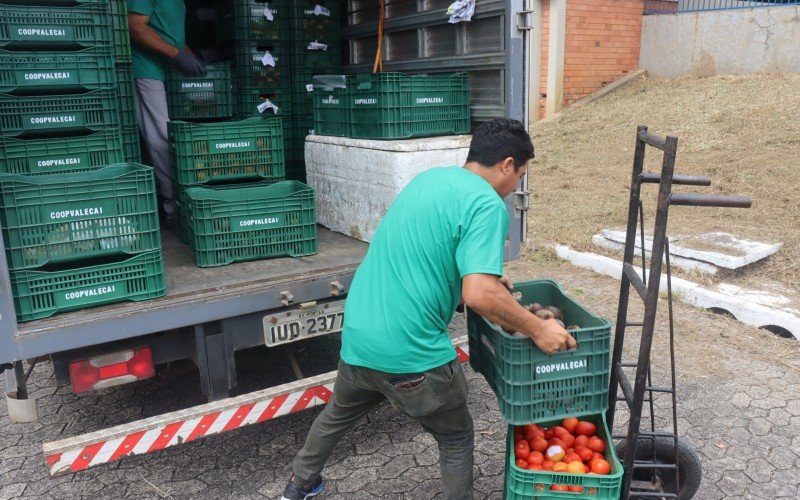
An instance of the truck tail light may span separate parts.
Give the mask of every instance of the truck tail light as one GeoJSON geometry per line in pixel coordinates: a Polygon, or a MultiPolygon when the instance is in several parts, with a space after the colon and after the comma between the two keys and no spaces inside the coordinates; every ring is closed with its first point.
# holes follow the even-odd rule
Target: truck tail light
{"type": "Polygon", "coordinates": [[[70,376],[74,393],[78,394],[89,391],[123,384],[149,378],[154,376],[154,366],[152,360],[152,350],[148,347],[136,349],[98,356],[88,359],[71,362],[69,366],[70,376]]]}

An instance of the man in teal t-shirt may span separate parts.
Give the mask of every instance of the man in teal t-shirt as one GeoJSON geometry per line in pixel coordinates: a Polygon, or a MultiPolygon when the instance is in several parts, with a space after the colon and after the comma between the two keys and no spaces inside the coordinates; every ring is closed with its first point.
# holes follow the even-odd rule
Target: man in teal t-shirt
{"type": "Polygon", "coordinates": [[[517,303],[509,291],[510,283],[503,275],[503,253],[508,225],[508,213],[503,198],[511,193],[524,175],[526,162],[533,157],[533,144],[520,121],[496,119],[476,129],[464,167],[434,168],[415,177],[398,195],[384,217],[356,274],[346,300],[340,364],[332,399],[312,425],[304,446],[293,463],[293,473],[284,493],[283,500],[303,500],[324,490],[321,475],[324,464],[343,435],[354,423],[384,399],[422,425],[436,440],[439,447],[444,499],[472,498],[473,426],[467,405],[467,382],[446,329],[461,298],[473,310],[509,330],[518,331],[530,337],[544,353],[552,353],[576,346],[573,338],[553,320],[541,320],[517,303]]]}
{"type": "Polygon", "coordinates": [[[167,124],[169,120],[165,87],[166,68],[173,63],[187,76],[198,76],[205,73],[204,65],[185,46],[185,6],[183,0],[127,0],[129,28],[131,40],[133,73],[136,87],[136,107],[139,130],[145,145],[145,151],[150,164],[154,168],[166,224],[171,225],[174,220],[173,184],[168,151],[167,124]]]}

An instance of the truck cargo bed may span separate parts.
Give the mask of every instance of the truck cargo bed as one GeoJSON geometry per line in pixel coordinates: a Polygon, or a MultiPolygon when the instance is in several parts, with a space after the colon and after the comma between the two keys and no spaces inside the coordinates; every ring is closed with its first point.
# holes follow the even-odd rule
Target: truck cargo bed
{"type": "MultiPolygon", "coordinates": [[[[222,319],[284,306],[280,292],[289,291],[293,297],[292,306],[307,301],[331,297],[331,282],[336,281],[348,288],[354,272],[366,252],[368,244],[318,226],[318,254],[306,257],[269,259],[209,268],[199,268],[194,265],[187,246],[181,243],[172,231],[163,231],[162,240],[168,295],[157,299],[140,302],[126,302],[55,315],[50,318],[19,324],[12,349],[20,353],[13,358],[25,358],[222,319]]],[[[3,339],[0,344],[6,344],[9,340],[3,339]]]]}

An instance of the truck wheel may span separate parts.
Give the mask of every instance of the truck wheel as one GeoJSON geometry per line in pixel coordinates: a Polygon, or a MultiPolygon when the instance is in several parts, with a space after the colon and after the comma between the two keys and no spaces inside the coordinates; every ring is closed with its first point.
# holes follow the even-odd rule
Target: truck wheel
{"type": "MultiPolygon", "coordinates": [[[[688,500],[693,498],[699,487],[702,479],[702,470],[699,457],[693,447],[685,440],[678,438],[677,445],[677,456],[679,483],[676,488],[674,471],[654,469],[635,469],[633,480],[638,481],[651,482],[654,478],[661,487],[660,491],[667,493],[677,493],[679,500],[688,500]]],[[[640,438],[636,452],[636,460],[649,461],[665,464],[674,464],[676,461],[674,441],[669,438],[656,438],[654,448],[650,438],[640,438]],[[655,457],[652,456],[655,450],[655,457]]],[[[626,441],[624,437],[615,447],[619,460],[624,463],[624,458],[626,441]]],[[[632,493],[631,497],[636,497],[632,493]]]]}

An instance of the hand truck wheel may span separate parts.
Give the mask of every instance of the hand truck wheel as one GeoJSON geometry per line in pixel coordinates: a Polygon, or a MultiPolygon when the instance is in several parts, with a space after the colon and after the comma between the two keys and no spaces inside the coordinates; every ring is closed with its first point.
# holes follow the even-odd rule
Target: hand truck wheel
{"type": "MultiPolygon", "coordinates": [[[[700,460],[697,453],[688,441],[678,438],[677,443],[677,456],[673,438],[656,438],[654,447],[652,438],[640,438],[636,450],[636,461],[653,462],[657,464],[678,464],[679,486],[675,484],[676,480],[674,472],[660,473],[659,469],[638,468],[633,473],[633,485],[647,483],[649,486],[648,490],[652,492],[655,485],[659,491],[666,493],[677,493],[678,500],[688,500],[693,498],[699,487],[702,479],[702,470],[700,460]]],[[[622,438],[615,448],[620,461],[624,461],[626,439],[622,438]]],[[[636,498],[634,485],[629,497],[636,498]]]]}

